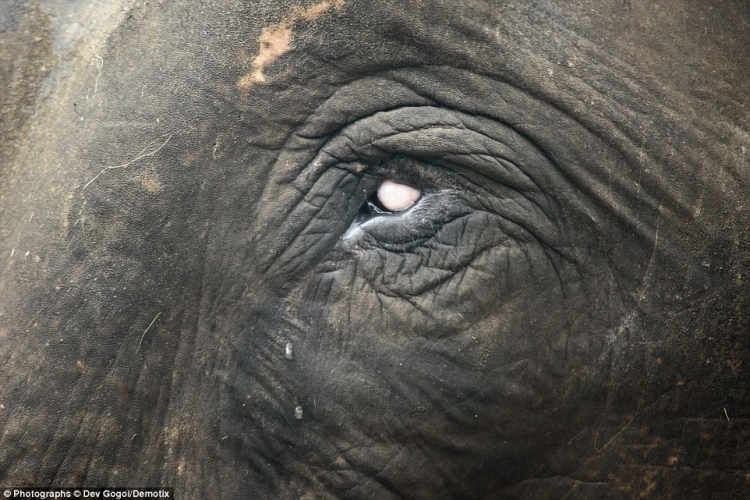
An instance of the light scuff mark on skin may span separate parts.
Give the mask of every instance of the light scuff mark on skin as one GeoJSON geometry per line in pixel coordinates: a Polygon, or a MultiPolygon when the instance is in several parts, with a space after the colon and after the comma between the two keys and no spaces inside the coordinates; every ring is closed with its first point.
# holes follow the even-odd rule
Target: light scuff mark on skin
{"type": "Polygon", "coordinates": [[[344,4],[344,0],[325,0],[308,7],[296,7],[277,24],[263,29],[260,34],[258,53],[251,63],[252,71],[241,78],[237,84],[238,88],[243,91],[248,89],[256,83],[262,83],[266,81],[264,70],[281,56],[291,50],[292,28],[295,23],[301,21],[313,21],[330,9],[340,10],[344,4]]]}
{"type": "Polygon", "coordinates": [[[163,191],[163,187],[157,175],[152,172],[141,176],[136,179],[141,188],[145,191],[152,194],[161,192],[163,191]]]}

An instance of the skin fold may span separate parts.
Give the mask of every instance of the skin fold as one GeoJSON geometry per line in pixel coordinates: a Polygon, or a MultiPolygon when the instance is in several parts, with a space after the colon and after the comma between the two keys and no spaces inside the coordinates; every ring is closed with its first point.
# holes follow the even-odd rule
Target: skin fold
{"type": "Polygon", "coordinates": [[[0,180],[0,486],[174,486],[177,498],[497,498],[742,498],[750,487],[750,217],[747,212],[750,183],[750,7],[744,1],[430,1],[182,1],[12,0],[0,9],[0,180]],[[413,206],[390,206],[378,194],[385,180],[415,189],[413,206]]]}

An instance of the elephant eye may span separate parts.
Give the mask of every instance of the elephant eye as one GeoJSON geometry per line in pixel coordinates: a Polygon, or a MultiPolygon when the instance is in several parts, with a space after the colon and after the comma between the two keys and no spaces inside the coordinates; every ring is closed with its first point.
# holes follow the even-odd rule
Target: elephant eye
{"type": "Polygon", "coordinates": [[[409,208],[419,199],[422,194],[420,190],[406,184],[396,182],[386,178],[382,182],[376,193],[371,198],[370,204],[374,205],[374,209],[384,212],[400,212],[409,208]]]}

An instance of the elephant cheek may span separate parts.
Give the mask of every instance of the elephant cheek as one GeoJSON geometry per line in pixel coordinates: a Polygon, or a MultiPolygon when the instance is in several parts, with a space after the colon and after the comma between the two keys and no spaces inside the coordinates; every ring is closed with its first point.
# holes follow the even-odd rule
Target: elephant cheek
{"type": "MultiPolygon", "coordinates": [[[[333,270],[332,263],[319,266],[286,300],[286,321],[281,333],[293,346],[295,359],[289,363],[289,381],[295,404],[304,409],[302,441],[319,443],[322,435],[332,437],[329,460],[344,456],[362,470],[378,469],[385,456],[392,458],[401,453],[414,463],[446,464],[451,456],[461,456],[464,462],[456,462],[456,468],[502,467],[505,475],[500,480],[508,483],[528,473],[580,429],[573,422],[587,420],[568,396],[573,392],[586,392],[600,386],[611,346],[590,330],[575,330],[576,313],[569,304],[591,305],[593,299],[584,297],[584,287],[573,286],[575,270],[557,267],[567,278],[567,286],[557,273],[542,269],[521,268],[503,285],[489,271],[492,265],[509,260],[490,253],[473,261],[475,268],[485,272],[465,275],[462,283],[422,297],[389,297],[385,288],[365,272],[368,260],[377,257],[358,254],[333,270]],[[590,366],[591,371],[572,370],[570,361],[575,359],[575,366],[590,366]],[[387,436],[395,437],[399,443],[420,443],[398,447],[387,436]],[[349,447],[353,441],[361,444],[357,454],[349,447]]],[[[584,411],[599,411],[594,404],[584,411]]]]}

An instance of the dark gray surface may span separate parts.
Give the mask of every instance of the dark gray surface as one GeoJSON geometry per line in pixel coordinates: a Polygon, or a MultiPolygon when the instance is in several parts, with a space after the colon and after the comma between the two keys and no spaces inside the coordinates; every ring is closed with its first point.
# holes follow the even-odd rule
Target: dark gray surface
{"type": "Polygon", "coordinates": [[[750,18],[747,2],[457,2],[232,2],[59,2],[34,3],[2,36],[3,115],[0,204],[0,485],[174,486],[179,498],[741,498],[750,485],[750,386],[749,192],[750,18]],[[412,183],[426,195],[405,214],[369,218],[365,202],[385,176],[412,183]]]}

